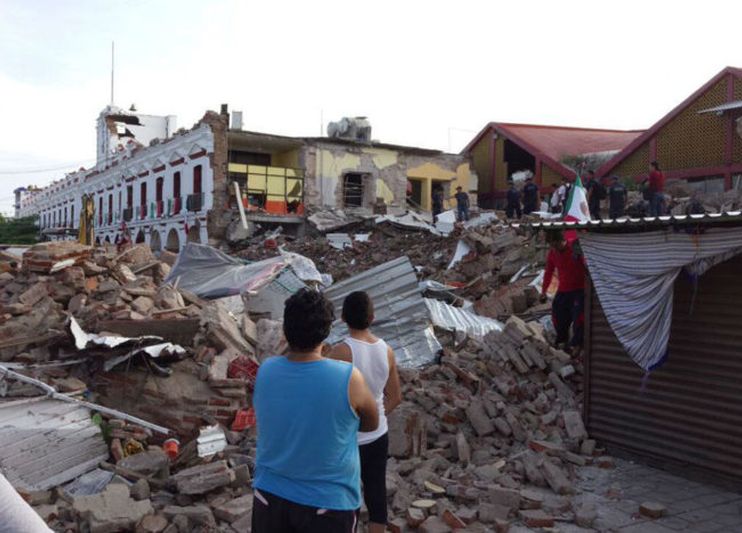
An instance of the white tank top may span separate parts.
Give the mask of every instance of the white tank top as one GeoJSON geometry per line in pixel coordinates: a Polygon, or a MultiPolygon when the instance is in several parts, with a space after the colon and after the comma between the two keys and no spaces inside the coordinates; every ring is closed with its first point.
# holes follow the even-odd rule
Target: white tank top
{"type": "Polygon", "coordinates": [[[351,349],[353,365],[361,372],[377,404],[379,416],[379,424],[377,429],[371,432],[358,432],[358,445],[371,443],[386,433],[388,429],[384,406],[384,389],[387,383],[389,376],[388,348],[386,342],[380,339],[374,344],[348,337],[344,341],[351,349]]]}

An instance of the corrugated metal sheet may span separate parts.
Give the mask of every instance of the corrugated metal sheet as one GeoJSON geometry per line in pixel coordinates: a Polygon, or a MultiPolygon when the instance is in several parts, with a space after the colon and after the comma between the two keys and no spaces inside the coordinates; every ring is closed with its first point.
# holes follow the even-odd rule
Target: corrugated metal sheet
{"type": "Polygon", "coordinates": [[[571,221],[546,221],[508,224],[513,228],[524,227],[539,229],[605,229],[618,230],[625,228],[647,227],[649,229],[665,226],[728,223],[742,223],[742,211],[731,212],[687,215],[671,215],[655,217],[610,219],[592,220],[583,222],[571,221]]]}
{"type": "MultiPolygon", "coordinates": [[[[395,352],[400,367],[416,367],[432,362],[442,348],[433,333],[427,308],[420,291],[414,268],[407,257],[402,257],[383,264],[331,286],[324,294],[334,303],[339,318],[345,297],[354,291],[366,291],[374,302],[375,310],[375,320],[372,330],[387,342],[395,352]]],[[[338,319],[327,342],[339,342],[347,333],[347,327],[338,319]]]]}
{"type": "Polygon", "coordinates": [[[723,114],[726,111],[742,109],[742,100],[738,100],[736,101],[728,102],[717,106],[705,109],[698,111],[698,114],[713,113],[723,114]]]}
{"type": "Polygon", "coordinates": [[[623,350],[608,324],[595,294],[591,295],[587,329],[586,421],[591,436],[602,442],[645,456],[679,464],[685,468],[709,472],[717,476],[742,480],[742,326],[742,286],[739,282],[742,256],[738,256],[710,270],[699,278],[697,288],[685,277],[679,278],[675,287],[673,319],[667,363],[646,377],[623,350]]]}
{"type": "Polygon", "coordinates": [[[488,333],[492,331],[502,332],[504,324],[491,318],[483,317],[459,307],[456,307],[435,299],[425,298],[425,303],[428,308],[431,317],[434,324],[439,327],[451,331],[462,331],[473,337],[481,339],[488,333]]]}
{"type": "Polygon", "coordinates": [[[16,488],[28,490],[45,490],[71,480],[93,469],[102,461],[107,459],[109,454],[99,427],[92,423],[89,409],[77,405],[50,399],[34,399],[0,403],[0,470],[16,488]]]}

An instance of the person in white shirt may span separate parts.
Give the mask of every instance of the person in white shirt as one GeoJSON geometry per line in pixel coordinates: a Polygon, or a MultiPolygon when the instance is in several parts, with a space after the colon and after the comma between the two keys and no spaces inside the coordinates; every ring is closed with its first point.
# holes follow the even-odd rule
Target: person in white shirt
{"type": "Polygon", "coordinates": [[[382,533],[386,530],[387,517],[386,468],[388,452],[387,417],[401,402],[401,389],[394,352],[383,340],[373,335],[369,329],[374,319],[373,303],[367,293],[359,291],[349,294],[343,302],[342,318],[349,328],[349,335],[344,341],[333,347],[330,357],[352,363],[361,373],[376,400],[379,413],[379,424],[377,429],[371,432],[359,432],[358,436],[364,501],[369,512],[369,522],[368,533],[382,533]]]}

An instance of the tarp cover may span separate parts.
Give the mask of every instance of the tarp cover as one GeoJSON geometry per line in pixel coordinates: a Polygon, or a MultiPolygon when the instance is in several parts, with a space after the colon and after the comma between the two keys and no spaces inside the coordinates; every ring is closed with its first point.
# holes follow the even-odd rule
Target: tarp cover
{"type": "Polygon", "coordinates": [[[165,283],[177,283],[177,287],[190,291],[202,298],[211,299],[240,294],[249,291],[257,291],[271,281],[287,266],[291,267],[299,278],[305,281],[321,282],[321,276],[312,261],[305,257],[295,254],[286,253],[276,257],[253,263],[247,263],[223,253],[210,246],[192,243],[188,243],[180,253],[165,283]]]}
{"type": "Polygon", "coordinates": [[[673,312],[673,288],[675,280],[683,267],[692,276],[701,275],[713,266],[742,252],[742,228],[709,228],[700,234],[670,231],[622,234],[586,233],[580,239],[594,287],[609,324],[624,348],[633,360],[643,369],[649,371],[659,366],[666,359],[673,312]]]}

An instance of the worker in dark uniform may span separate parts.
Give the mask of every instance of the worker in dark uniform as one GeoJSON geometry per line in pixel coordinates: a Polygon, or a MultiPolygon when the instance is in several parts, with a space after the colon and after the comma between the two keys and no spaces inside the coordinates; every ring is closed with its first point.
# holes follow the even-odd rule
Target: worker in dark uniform
{"type": "Polygon", "coordinates": [[[619,177],[615,175],[611,177],[612,182],[608,192],[609,202],[609,219],[616,219],[624,216],[626,207],[628,200],[628,192],[625,186],[619,181],[619,177]]]}
{"type": "Polygon", "coordinates": [[[516,187],[513,181],[509,180],[510,187],[507,193],[506,215],[508,219],[512,219],[516,214],[518,219],[522,217],[521,202],[521,193],[516,187]]]}
{"type": "Polygon", "coordinates": [[[438,185],[434,187],[432,194],[432,208],[433,220],[434,224],[437,220],[437,216],[441,214],[443,210],[444,194],[442,187],[438,185]]]}
{"type": "Polygon", "coordinates": [[[539,210],[539,190],[537,185],[533,183],[533,178],[530,176],[526,178],[526,183],[523,188],[523,213],[526,215],[539,210]]]}

